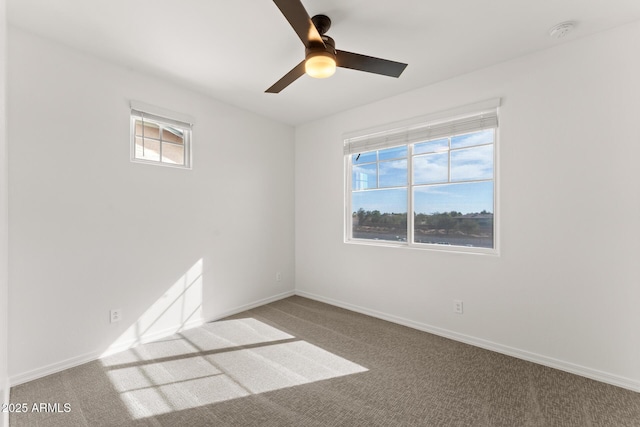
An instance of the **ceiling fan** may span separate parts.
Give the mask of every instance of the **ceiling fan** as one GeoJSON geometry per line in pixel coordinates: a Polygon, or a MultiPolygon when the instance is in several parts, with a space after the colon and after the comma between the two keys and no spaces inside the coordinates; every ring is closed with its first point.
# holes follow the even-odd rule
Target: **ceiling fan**
{"type": "Polygon", "coordinates": [[[335,49],[335,41],[330,37],[325,35],[331,25],[331,19],[324,15],[316,15],[311,19],[300,0],[273,0],[301,40],[305,47],[305,59],[296,66],[277,82],[264,92],[269,93],[278,93],[306,73],[312,77],[319,78],[326,78],[334,74],[336,67],[341,67],[398,78],[405,68],[407,64],[344,51],[335,49]]]}

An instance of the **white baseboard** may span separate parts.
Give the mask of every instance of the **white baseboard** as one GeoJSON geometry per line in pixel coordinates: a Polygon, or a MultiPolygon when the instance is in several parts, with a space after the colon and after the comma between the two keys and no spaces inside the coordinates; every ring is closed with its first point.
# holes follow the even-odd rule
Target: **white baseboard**
{"type": "MultiPolygon", "coordinates": [[[[205,322],[216,320],[295,295],[315,300],[388,321],[461,342],[567,372],[634,391],[640,393],[640,381],[627,378],[538,354],[515,348],[422,323],[326,297],[300,290],[286,292],[221,312],[205,320],[194,321],[184,326],[182,330],[197,326],[205,322]]],[[[86,363],[96,360],[105,354],[104,351],[94,351],[12,376],[7,380],[5,399],[8,404],[10,386],[14,386],[34,380],[86,363]]],[[[145,337],[137,343],[146,342],[161,338],[176,331],[172,330],[161,331],[145,337]]],[[[136,343],[122,343],[117,348],[123,350],[136,343]]],[[[8,419],[4,425],[8,427],[8,419]]],[[[3,419],[7,417],[2,413],[3,419]]]]}
{"type": "Polygon", "coordinates": [[[118,352],[123,351],[141,344],[166,337],[180,331],[196,327],[204,323],[202,319],[196,319],[178,327],[167,328],[159,331],[155,331],[138,338],[121,342],[114,346],[110,347],[106,350],[97,350],[77,356],[39,368],[15,375],[10,378],[10,385],[14,386],[34,380],[68,369],[87,363],[118,352]]]}
{"type": "Polygon", "coordinates": [[[58,362],[28,371],[14,375],[10,377],[10,384],[12,387],[37,379],[86,363],[98,359],[101,353],[100,351],[93,351],[58,362]]]}
{"type": "Polygon", "coordinates": [[[296,291],[292,290],[270,297],[266,298],[247,304],[231,309],[225,311],[220,313],[217,313],[213,316],[207,318],[206,322],[210,322],[255,308],[273,302],[289,297],[296,295],[296,291]]]}
{"type": "Polygon", "coordinates": [[[631,390],[640,393],[640,381],[635,380],[568,362],[493,342],[444,329],[385,313],[300,290],[296,290],[295,294],[307,298],[315,300],[391,322],[475,346],[542,365],[557,369],[605,383],[631,390]]]}
{"type": "Polygon", "coordinates": [[[149,333],[145,333],[142,337],[138,337],[122,341],[116,344],[111,346],[99,356],[101,357],[105,357],[146,343],[164,338],[179,332],[185,330],[200,326],[205,322],[201,317],[189,321],[184,324],[171,327],[149,333]]]}
{"type": "Polygon", "coordinates": [[[294,291],[289,291],[274,296],[249,303],[226,311],[206,320],[201,318],[189,322],[178,329],[174,328],[169,328],[146,335],[142,337],[120,343],[106,350],[98,350],[80,355],[25,372],[14,375],[9,378],[9,383],[11,387],[44,377],[76,366],[96,360],[108,355],[131,348],[137,345],[159,339],[175,333],[180,330],[184,330],[196,327],[206,322],[215,320],[247,310],[294,295],[294,291]]]}

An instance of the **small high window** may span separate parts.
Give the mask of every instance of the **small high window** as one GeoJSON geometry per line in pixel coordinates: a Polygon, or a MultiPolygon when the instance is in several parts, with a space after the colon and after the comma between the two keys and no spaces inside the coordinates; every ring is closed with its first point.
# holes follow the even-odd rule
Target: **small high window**
{"type": "Polygon", "coordinates": [[[137,110],[132,108],[131,113],[131,161],[138,162],[185,168],[191,168],[191,124],[137,110]]]}

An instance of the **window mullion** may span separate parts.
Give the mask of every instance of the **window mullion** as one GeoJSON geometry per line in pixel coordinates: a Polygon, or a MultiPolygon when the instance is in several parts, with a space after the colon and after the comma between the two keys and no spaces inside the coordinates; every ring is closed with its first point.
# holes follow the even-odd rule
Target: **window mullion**
{"type": "Polygon", "coordinates": [[[345,180],[345,195],[348,199],[346,201],[346,207],[345,216],[346,220],[345,229],[345,234],[348,240],[353,240],[353,205],[352,201],[353,195],[353,155],[348,155],[347,173],[348,179],[345,180]]]}
{"type": "Polygon", "coordinates": [[[414,211],[413,188],[413,144],[409,144],[407,147],[407,245],[414,245],[414,211]]]}
{"type": "Polygon", "coordinates": [[[380,163],[379,152],[376,152],[376,188],[380,188],[380,163]]]}
{"type": "Polygon", "coordinates": [[[182,142],[184,152],[183,165],[183,166],[187,167],[191,167],[191,159],[192,161],[191,152],[191,137],[190,133],[183,133],[183,144],[182,142]]]}
{"type": "Polygon", "coordinates": [[[451,137],[449,137],[448,140],[449,149],[448,150],[448,182],[451,182],[451,137]]]}
{"type": "Polygon", "coordinates": [[[159,160],[162,164],[163,162],[163,157],[162,153],[163,149],[163,134],[164,126],[160,125],[162,126],[159,126],[159,160]]]}

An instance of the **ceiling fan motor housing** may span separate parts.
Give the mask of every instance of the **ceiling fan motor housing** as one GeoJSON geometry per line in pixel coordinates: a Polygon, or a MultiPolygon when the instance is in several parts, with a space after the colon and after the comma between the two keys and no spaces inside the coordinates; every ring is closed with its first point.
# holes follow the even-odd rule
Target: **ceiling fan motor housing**
{"type": "Polygon", "coordinates": [[[325,15],[321,14],[312,17],[311,20],[314,25],[318,31],[320,35],[324,35],[329,29],[331,26],[331,21],[329,17],[325,15]]]}
{"type": "Polygon", "coordinates": [[[335,42],[332,38],[322,34],[322,38],[324,42],[324,46],[319,44],[312,44],[305,49],[305,54],[306,60],[314,56],[330,54],[335,60],[336,56],[335,42]]]}

